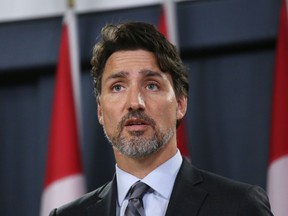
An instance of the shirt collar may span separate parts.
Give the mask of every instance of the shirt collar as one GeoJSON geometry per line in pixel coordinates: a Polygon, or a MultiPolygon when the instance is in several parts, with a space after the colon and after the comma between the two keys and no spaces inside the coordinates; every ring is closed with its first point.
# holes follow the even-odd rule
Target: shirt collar
{"type": "Polygon", "coordinates": [[[140,179],[126,172],[118,167],[116,163],[116,174],[117,182],[118,200],[120,206],[121,206],[131,186],[136,182],[140,180],[140,179]]]}
{"type": "MultiPolygon", "coordinates": [[[[182,163],[182,159],[179,149],[176,154],[170,159],[159,166],[142,179],[141,181],[145,183],[155,190],[154,191],[162,196],[166,199],[169,199],[171,194],[176,177],[182,163]]],[[[131,186],[136,182],[140,180],[140,179],[120,169],[116,163],[116,173],[118,193],[118,200],[120,207],[123,201],[131,186]]]]}

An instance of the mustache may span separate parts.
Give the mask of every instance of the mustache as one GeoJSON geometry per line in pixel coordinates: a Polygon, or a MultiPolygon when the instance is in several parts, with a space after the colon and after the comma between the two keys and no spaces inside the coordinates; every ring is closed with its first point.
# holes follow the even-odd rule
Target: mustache
{"type": "Polygon", "coordinates": [[[122,131],[125,125],[125,122],[130,119],[135,118],[142,120],[146,122],[154,128],[156,124],[156,122],[150,117],[142,111],[136,110],[131,110],[133,111],[129,111],[125,116],[123,116],[120,122],[118,128],[119,126],[120,131],[122,131]]]}

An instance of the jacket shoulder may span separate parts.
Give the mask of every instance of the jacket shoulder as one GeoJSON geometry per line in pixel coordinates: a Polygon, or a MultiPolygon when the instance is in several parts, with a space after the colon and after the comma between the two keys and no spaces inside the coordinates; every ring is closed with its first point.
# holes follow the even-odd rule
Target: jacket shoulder
{"type": "Polygon", "coordinates": [[[180,185],[186,185],[185,191],[189,191],[195,194],[195,190],[205,196],[203,204],[202,202],[201,212],[205,215],[209,215],[213,209],[214,215],[230,215],[261,216],[272,215],[268,198],[265,191],[261,187],[233,180],[211,172],[205,170],[199,169],[188,162],[184,161],[179,172],[178,189],[184,187],[180,185]]]}
{"type": "Polygon", "coordinates": [[[209,193],[207,200],[210,205],[213,203],[222,202],[224,208],[225,204],[227,209],[231,209],[231,212],[237,212],[238,215],[252,216],[256,216],[273,215],[270,209],[270,205],[268,197],[265,191],[261,187],[237,181],[205,171],[201,171],[204,179],[203,186],[209,193]]]}

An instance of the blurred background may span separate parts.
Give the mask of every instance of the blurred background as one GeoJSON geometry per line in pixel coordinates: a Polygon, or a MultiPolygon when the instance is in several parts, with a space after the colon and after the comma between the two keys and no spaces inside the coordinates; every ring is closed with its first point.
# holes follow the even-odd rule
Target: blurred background
{"type": "MultiPolygon", "coordinates": [[[[192,163],[199,167],[225,176],[237,180],[266,187],[270,130],[271,102],[275,54],[280,8],[280,0],[196,0],[192,1],[177,1],[175,5],[177,17],[177,31],[180,53],[185,64],[189,69],[190,86],[187,115],[185,119],[189,153],[192,163]]],[[[63,16],[67,1],[4,0],[0,2],[0,191],[0,216],[39,216],[41,194],[43,189],[55,78],[63,16]]],[[[81,84],[82,128],[81,151],[88,192],[93,190],[113,177],[115,162],[111,147],[105,138],[97,119],[97,110],[90,73],[90,60],[93,46],[104,24],[130,20],[148,22],[158,26],[162,7],[161,1],[152,0],[146,1],[105,0],[101,1],[77,1],[75,6],[78,27],[79,49],[81,72],[80,80],[81,84]]]]}

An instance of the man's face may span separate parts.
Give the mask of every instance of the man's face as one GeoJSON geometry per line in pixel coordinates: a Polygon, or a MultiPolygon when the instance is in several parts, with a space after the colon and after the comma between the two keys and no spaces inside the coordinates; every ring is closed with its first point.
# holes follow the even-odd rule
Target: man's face
{"type": "Polygon", "coordinates": [[[182,118],[186,111],[187,102],[185,97],[177,100],[174,92],[172,79],[170,73],[163,73],[158,66],[154,54],[150,52],[142,50],[137,50],[133,51],[119,51],[112,54],[108,59],[105,66],[102,78],[101,94],[98,106],[98,117],[100,124],[102,124],[106,135],[109,140],[118,151],[127,156],[137,158],[144,157],[153,153],[170,143],[176,143],[176,120],[182,118]]]}

